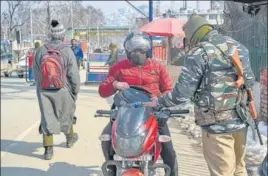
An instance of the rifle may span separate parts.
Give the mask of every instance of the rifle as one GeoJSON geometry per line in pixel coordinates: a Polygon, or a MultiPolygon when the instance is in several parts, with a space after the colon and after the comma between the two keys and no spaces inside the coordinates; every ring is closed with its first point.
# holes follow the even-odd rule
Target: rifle
{"type": "Polygon", "coordinates": [[[241,88],[242,90],[246,90],[247,96],[247,105],[242,103],[239,106],[238,104],[236,110],[241,119],[247,123],[252,129],[254,140],[255,138],[254,128],[256,131],[261,145],[263,145],[263,143],[260,132],[258,127],[257,114],[254,102],[253,93],[250,87],[248,87],[245,80],[244,79],[243,74],[243,70],[241,61],[239,56],[238,51],[236,46],[232,46],[229,51],[229,53],[228,57],[232,63],[234,67],[237,74],[238,78],[234,85],[236,89],[237,88],[241,88]],[[247,110],[247,108],[252,118],[251,120],[247,117],[249,116],[247,112],[244,110],[247,110]],[[254,120],[254,124],[253,125],[252,120],[253,119],[254,120]]]}

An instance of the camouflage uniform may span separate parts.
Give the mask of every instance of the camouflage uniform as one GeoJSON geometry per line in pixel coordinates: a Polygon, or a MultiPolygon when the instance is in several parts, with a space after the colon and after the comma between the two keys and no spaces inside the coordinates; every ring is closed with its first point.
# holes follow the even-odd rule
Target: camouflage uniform
{"type": "MultiPolygon", "coordinates": [[[[191,99],[195,105],[195,115],[196,123],[202,127],[203,131],[202,137],[203,143],[204,156],[207,162],[211,175],[216,176],[245,176],[246,172],[244,159],[245,151],[247,125],[239,118],[234,110],[236,104],[239,96],[239,90],[234,87],[237,76],[234,69],[227,56],[230,46],[235,45],[238,49],[239,55],[243,65],[243,69],[246,81],[250,87],[253,85],[254,77],[249,62],[249,52],[243,45],[229,37],[223,36],[211,28],[200,40],[193,41],[194,46],[187,54],[182,72],[173,90],[164,96],[158,99],[159,104],[166,107],[174,106],[186,103],[191,99]]],[[[201,18],[202,23],[198,24],[202,27],[205,23],[209,25],[202,17],[197,17],[197,24],[201,18]]],[[[193,23],[194,19],[190,19],[188,23],[193,23]]],[[[194,36],[197,31],[192,31],[194,36]]],[[[201,29],[198,25],[196,29],[201,29]]]]}
{"type": "Polygon", "coordinates": [[[260,176],[268,176],[268,153],[259,167],[258,170],[260,176]]]}

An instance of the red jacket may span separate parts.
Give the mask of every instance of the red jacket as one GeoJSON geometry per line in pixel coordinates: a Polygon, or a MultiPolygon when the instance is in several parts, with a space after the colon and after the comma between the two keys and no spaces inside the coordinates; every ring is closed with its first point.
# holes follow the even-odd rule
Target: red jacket
{"type": "Polygon", "coordinates": [[[29,52],[28,52],[26,56],[28,60],[28,67],[31,68],[33,67],[33,53],[29,52]]]}
{"type": "Polygon", "coordinates": [[[117,63],[111,67],[107,76],[105,80],[100,84],[99,89],[99,95],[104,98],[108,97],[116,93],[116,91],[113,86],[113,83],[115,80],[121,82],[126,82],[130,85],[136,85],[141,87],[152,93],[152,97],[159,96],[163,94],[168,93],[172,88],[172,82],[170,77],[165,68],[159,63],[150,59],[147,59],[146,64],[140,67],[132,64],[129,59],[127,59],[117,63]]]}

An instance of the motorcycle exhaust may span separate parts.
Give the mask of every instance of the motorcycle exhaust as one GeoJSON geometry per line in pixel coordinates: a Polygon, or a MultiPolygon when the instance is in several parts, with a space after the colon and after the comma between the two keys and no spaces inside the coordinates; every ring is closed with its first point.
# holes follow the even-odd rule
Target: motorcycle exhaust
{"type": "Polygon", "coordinates": [[[170,176],[171,172],[171,170],[169,166],[165,164],[160,163],[156,163],[156,164],[149,166],[148,165],[149,170],[153,170],[157,169],[162,168],[165,170],[165,175],[163,176],[170,176]]]}
{"type": "Polygon", "coordinates": [[[120,163],[117,162],[112,160],[108,160],[110,161],[106,161],[102,166],[101,169],[103,173],[104,176],[109,176],[109,172],[107,171],[107,167],[110,166],[114,166],[118,169],[119,168],[121,168],[120,163]]]}

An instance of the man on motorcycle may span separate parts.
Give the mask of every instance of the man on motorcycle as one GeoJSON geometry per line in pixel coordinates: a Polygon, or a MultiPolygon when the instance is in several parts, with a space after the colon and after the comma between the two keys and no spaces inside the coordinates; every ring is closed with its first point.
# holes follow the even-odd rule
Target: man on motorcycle
{"type": "MultiPolygon", "coordinates": [[[[172,89],[172,84],[171,79],[165,68],[159,63],[149,58],[149,52],[151,48],[151,42],[148,36],[140,33],[132,33],[127,36],[124,45],[128,59],[122,61],[117,63],[111,67],[107,76],[105,80],[100,84],[99,89],[99,93],[101,97],[105,98],[115,94],[117,90],[123,90],[129,88],[129,85],[134,85],[139,86],[145,89],[151,93],[152,97],[155,97],[166,94],[168,92],[172,89]]],[[[174,150],[172,142],[162,143],[162,147],[161,156],[164,163],[168,165],[171,169],[171,176],[178,176],[178,167],[176,159],[176,154],[174,150]]],[[[112,147],[111,141],[103,141],[102,146],[103,152],[106,160],[112,160],[114,153],[110,152],[112,147]]],[[[160,120],[159,123],[159,133],[162,135],[166,135],[170,136],[170,132],[166,120],[160,120]]],[[[112,129],[112,125],[110,122],[105,128],[102,134],[111,134],[112,129]]],[[[111,173],[114,174],[114,168],[109,168],[111,173]]]]}

